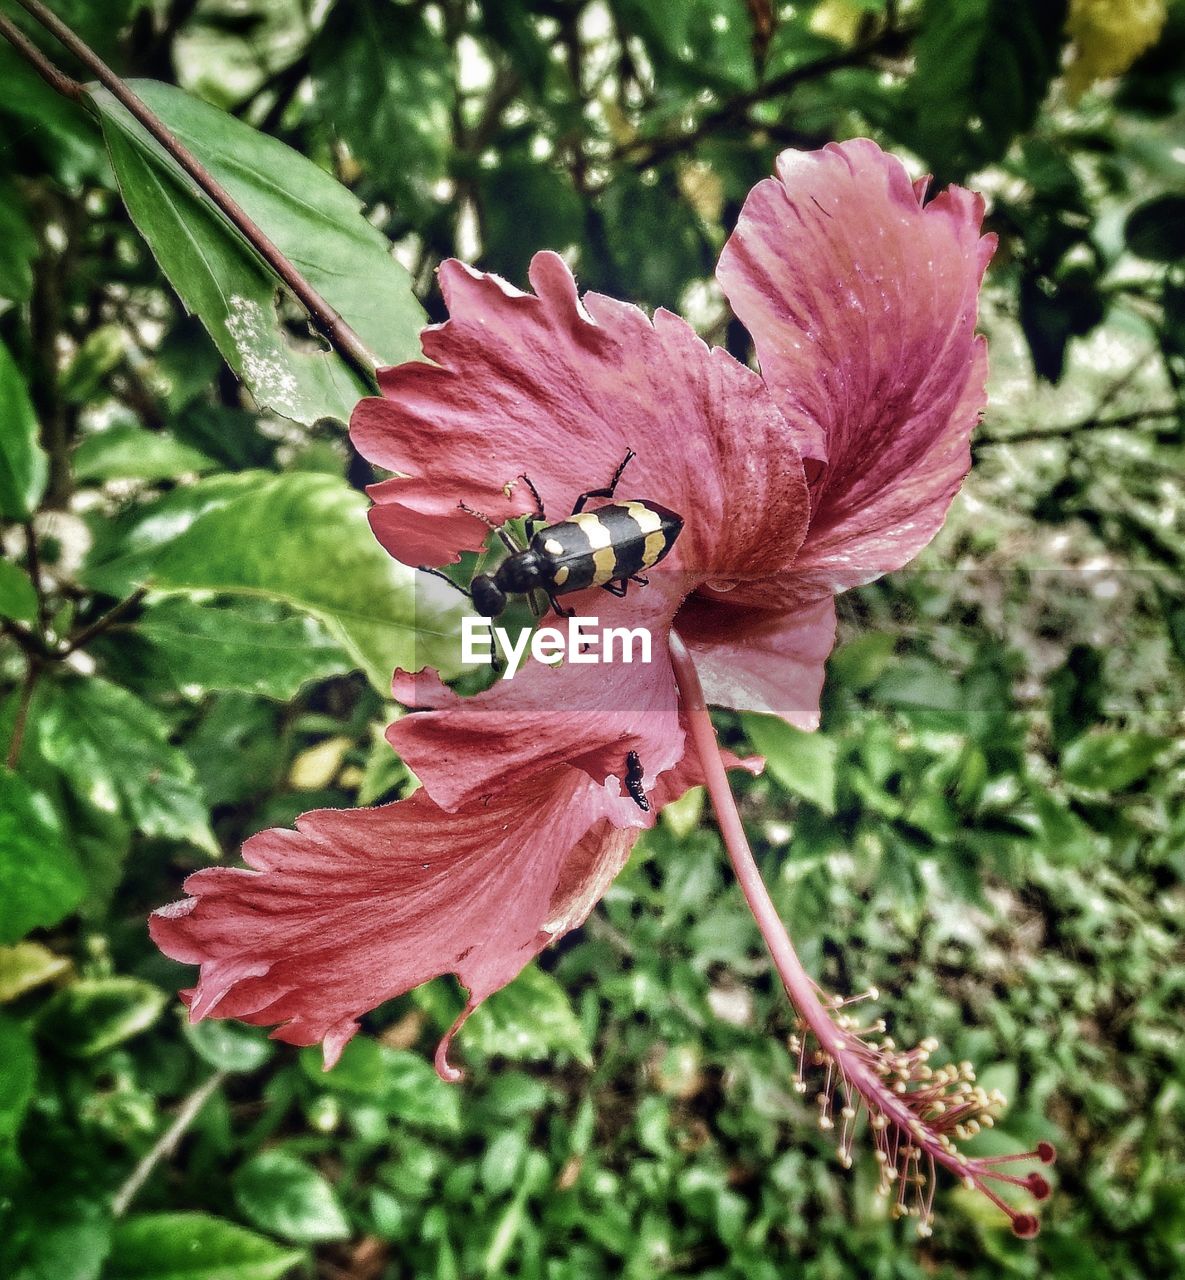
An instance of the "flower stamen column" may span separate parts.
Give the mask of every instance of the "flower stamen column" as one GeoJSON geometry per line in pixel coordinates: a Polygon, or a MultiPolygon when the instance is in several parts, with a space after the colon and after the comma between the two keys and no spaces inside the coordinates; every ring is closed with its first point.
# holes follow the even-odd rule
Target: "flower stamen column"
{"type": "Polygon", "coordinates": [[[1051,1165],[1056,1155],[1051,1144],[1043,1141],[1032,1151],[996,1158],[969,1158],[960,1153],[954,1139],[968,1139],[992,1123],[1006,1101],[996,1090],[989,1094],[974,1083],[974,1072],[968,1063],[931,1068],[927,1061],[938,1045],[932,1039],[901,1052],[889,1038],[876,1039],[885,1030],[882,1022],[860,1027],[859,1019],[843,1011],[852,1001],[825,996],[803,966],[762,879],[746,837],[722,761],[718,743],[695,666],[679,635],[671,632],[670,649],[685,716],[731,865],[801,1025],[790,1046],[798,1055],[798,1090],[806,1092],[806,1065],[826,1069],[825,1084],[818,1096],[821,1128],[834,1129],[833,1103],[840,1100],[841,1131],[838,1149],[842,1164],[850,1166],[853,1130],[861,1108],[867,1109],[884,1192],[895,1191],[894,1212],[919,1217],[922,1234],[929,1234],[936,1165],[942,1165],[966,1185],[983,1193],[1007,1215],[1016,1234],[1027,1239],[1038,1233],[1038,1222],[1034,1214],[1017,1210],[997,1194],[996,1185],[1010,1183],[1040,1201],[1050,1194],[1049,1182],[1037,1171],[1019,1177],[1005,1172],[1000,1166],[1030,1159],[1051,1165]]]}

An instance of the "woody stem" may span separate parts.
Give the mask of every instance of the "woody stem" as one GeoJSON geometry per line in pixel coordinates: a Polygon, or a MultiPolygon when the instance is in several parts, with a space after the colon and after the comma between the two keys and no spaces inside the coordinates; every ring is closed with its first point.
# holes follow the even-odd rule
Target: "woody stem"
{"type": "MultiPolygon", "coordinates": [[[[355,331],[302,274],[190,150],[161,122],[144,101],[69,27],[39,0],[17,0],[18,4],[72,54],[119,101],[194,182],[306,309],[312,324],[372,387],[375,383],[375,370],[380,362],[355,331]]],[[[11,23],[1,19],[0,31],[56,90],[77,100],[79,85],[58,71],[11,23]]]]}

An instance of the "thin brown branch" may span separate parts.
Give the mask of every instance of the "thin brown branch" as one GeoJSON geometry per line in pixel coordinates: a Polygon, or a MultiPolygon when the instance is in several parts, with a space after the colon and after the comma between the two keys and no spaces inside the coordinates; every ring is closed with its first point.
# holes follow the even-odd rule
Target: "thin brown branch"
{"type": "Polygon", "coordinates": [[[852,47],[788,70],[730,99],[719,107],[701,117],[693,129],[663,138],[637,138],[617,148],[611,158],[629,162],[639,169],[648,168],[676,154],[693,148],[709,136],[737,122],[745,121],[752,107],[791,92],[802,84],[824,77],[837,70],[862,65],[871,57],[906,38],[907,34],[888,26],[874,37],[852,47]]]}
{"type": "Polygon", "coordinates": [[[179,165],[248,242],[306,309],[314,326],[372,386],[375,381],[375,369],[382,363],[326,299],[309,283],[188,148],[174,136],[150,109],[83,40],[38,0],[16,0],[108,89],[111,93],[179,165]]]}
{"type": "Polygon", "coordinates": [[[42,671],[41,662],[35,655],[29,655],[26,673],[21,687],[13,725],[13,729],[5,764],[9,770],[13,770],[18,766],[33,696],[42,671]]]}
{"type": "Polygon", "coordinates": [[[63,96],[78,102],[82,101],[85,91],[84,85],[56,68],[12,21],[0,14],[0,35],[7,39],[50,87],[63,96]]]}
{"type": "Polygon", "coordinates": [[[43,640],[48,626],[48,611],[41,568],[40,555],[36,532],[33,522],[29,520],[23,526],[26,542],[26,557],[29,576],[37,599],[37,608],[38,624],[43,640]]]}
{"type": "Polygon", "coordinates": [[[974,439],[974,448],[1029,443],[1043,441],[1071,439],[1084,432],[1130,428],[1149,422],[1175,418],[1181,414],[1180,408],[1167,406],[1139,410],[1106,418],[1094,416],[1050,429],[1033,429],[1005,435],[979,434],[974,439]]]}
{"type": "Polygon", "coordinates": [[[114,606],[106,613],[74,636],[55,656],[64,658],[88,645],[91,641],[108,630],[142,601],[147,593],[146,588],[140,588],[114,606]]]}
{"type": "Polygon", "coordinates": [[[81,203],[46,188],[36,194],[31,205],[37,211],[39,253],[35,262],[34,285],[28,308],[28,327],[30,339],[29,387],[40,425],[41,443],[48,457],[48,479],[41,506],[59,510],[68,509],[75,485],[70,453],[77,426],[78,408],[63,395],[58,356],[60,336],[69,323],[69,299],[75,280],[81,233],[87,215],[81,203]]]}
{"type": "Polygon", "coordinates": [[[159,1163],[171,1157],[183,1137],[212,1096],[222,1085],[229,1075],[225,1070],[217,1070],[184,1100],[174,1119],[132,1171],[112,1200],[112,1215],[120,1218],[128,1209],[159,1163]]]}

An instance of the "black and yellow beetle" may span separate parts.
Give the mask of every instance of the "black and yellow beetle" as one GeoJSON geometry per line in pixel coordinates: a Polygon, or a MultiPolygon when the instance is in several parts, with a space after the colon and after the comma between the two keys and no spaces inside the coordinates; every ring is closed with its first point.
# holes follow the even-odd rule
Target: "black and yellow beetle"
{"type": "MultiPolygon", "coordinates": [[[[619,482],[635,452],[629,449],[607,486],[581,493],[568,519],[547,526],[543,501],[529,477],[521,476],[536,500],[536,515],[526,517],[528,545],[520,548],[509,534],[487,517],[461,503],[462,508],[493,529],[511,554],[490,574],[475,575],[467,592],[480,616],[495,618],[507,607],[511,595],[526,595],[537,617],[542,611],[536,604],[534,592],[542,592],[559,617],[573,616],[558,603],[557,597],[597,586],[624,598],[630,582],[647,585],[641,571],[657,565],[670,551],[683,528],[684,518],[657,503],[640,499],[612,502],[619,482]],[[590,512],[583,508],[593,498],[607,499],[606,504],[590,512]]],[[[641,810],[648,813],[651,807],[644,790],[644,768],[636,751],[627,752],[623,780],[627,794],[641,810]]],[[[459,590],[465,591],[435,567],[421,566],[424,571],[444,579],[459,590]]]]}
{"type": "MultiPolygon", "coordinates": [[[[612,499],[624,471],[635,454],[629,449],[607,486],[580,494],[569,518],[547,526],[542,500],[530,478],[522,476],[535,498],[538,512],[527,518],[527,547],[518,546],[509,533],[462,503],[462,508],[493,528],[510,553],[492,574],[478,574],[471,582],[469,592],[478,614],[491,619],[503,613],[511,595],[525,595],[538,615],[533,593],[542,591],[558,616],[572,616],[556,601],[559,596],[597,586],[624,598],[630,582],[647,585],[641,572],[658,564],[670,551],[684,526],[683,517],[654,502],[640,499],[607,503],[590,512],[583,509],[590,498],[612,499]]],[[[424,570],[457,585],[437,570],[423,565],[424,570]]]]}

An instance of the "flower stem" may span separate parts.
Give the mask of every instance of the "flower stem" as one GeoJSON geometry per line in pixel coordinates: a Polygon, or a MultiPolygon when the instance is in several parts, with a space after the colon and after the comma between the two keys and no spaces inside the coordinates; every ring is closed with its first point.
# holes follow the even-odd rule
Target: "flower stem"
{"type": "MultiPolygon", "coordinates": [[[[852,1134],[860,1105],[867,1108],[885,1190],[896,1187],[898,1212],[920,1216],[924,1232],[929,1230],[935,1165],[942,1165],[968,1185],[980,1190],[1008,1216],[1017,1235],[1036,1235],[1037,1219],[1006,1204],[991,1184],[1008,1183],[1042,1200],[1050,1193],[1047,1181],[1039,1174],[1017,1177],[994,1169],[995,1161],[963,1157],[950,1137],[971,1138],[982,1125],[990,1125],[1002,1098],[989,1096],[973,1085],[971,1065],[933,1069],[927,1063],[936,1043],[926,1040],[919,1048],[901,1053],[890,1039],[875,1044],[870,1037],[883,1031],[883,1023],[861,1029],[843,1008],[852,1002],[825,997],[803,966],[764,883],[744,832],[695,665],[679,635],[670,633],[670,653],[687,723],[730,862],[784,987],[802,1023],[819,1047],[812,1062],[827,1069],[826,1083],[818,1098],[823,1128],[834,1128],[831,1112],[833,1094],[843,1102],[839,1154],[845,1165],[850,1163],[852,1134]]],[[[1035,1151],[1006,1158],[1053,1163],[1053,1146],[1042,1142],[1035,1151]]],[[[805,1058],[806,1036],[800,1042],[800,1064],[805,1058]]]]}
{"type": "MultiPolygon", "coordinates": [[[[39,0],[16,0],[20,5],[78,59],[153,137],[248,242],[307,311],[314,326],[359,373],[371,388],[375,386],[375,371],[381,362],[334,308],[293,265],[231,195],[118,75],[79,37],[39,0]]],[[[50,65],[24,38],[15,38],[7,23],[0,31],[52,86],[71,97],[75,83],[59,73],[55,76],[46,75],[50,65]]]]}
{"type": "Polygon", "coordinates": [[[672,631],[670,644],[674,669],[686,717],[725,848],[742,891],[788,995],[800,1014],[820,1039],[831,1030],[831,1021],[820,1004],[815,987],[801,962],[764,883],[746,837],[719,750],[719,745],[695,667],[680,637],[672,631]]]}

